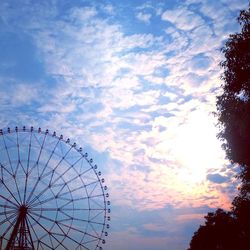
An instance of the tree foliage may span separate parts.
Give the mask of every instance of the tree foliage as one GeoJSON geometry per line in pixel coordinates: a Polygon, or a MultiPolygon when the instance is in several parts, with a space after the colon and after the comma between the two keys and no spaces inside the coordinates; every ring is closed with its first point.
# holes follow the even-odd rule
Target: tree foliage
{"type": "Polygon", "coordinates": [[[217,97],[217,107],[218,119],[220,126],[219,138],[224,141],[223,146],[229,159],[230,159],[232,163],[238,163],[247,171],[241,177],[244,179],[250,180],[249,172],[247,170],[250,168],[250,155],[249,151],[250,147],[250,70],[250,9],[247,10],[241,11],[238,20],[242,27],[241,33],[237,33],[230,36],[222,50],[225,56],[225,60],[221,64],[224,70],[224,73],[222,77],[224,83],[222,87],[223,93],[217,97]]]}
{"type": "Polygon", "coordinates": [[[190,243],[190,248],[187,250],[249,250],[250,242],[250,233],[249,218],[250,204],[249,200],[238,199],[240,205],[236,207],[236,209],[226,213],[223,209],[218,209],[213,213],[209,213],[205,218],[205,225],[201,225],[198,230],[194,234],[190,243]]]}
{"type": "Polygon", "coordinates": [[[225,82],[222,86],[222,94],[217,97],[217,112],[220,129],[218,137],[223,141],[223,147],[229,160],[233,163],[238,163],[241,167],[241,171],[239,176],[242,182],[239,194],[234,199],[232,203],[232,209],[229,213],[219,208],[215,213],[209,213],[205,218],[206,220],[205,225],[200,226],[198,230],[194,235],[191,241],[189,250],[237,250],[235,249],[245,250],[250,249],[250,4],[248,9],[241,11],[238,20],[242,28],[241,32],[231,35],[222,50],[225,56],[225,60],[220,63],[224,71],[222,78],[225,82]]]}
{"type": "Polygon", "coordinates": [[[209,213],[205,217],[206,221],[204,226],[203,224],[194,235],[191,241],[189,250],[218,250],[216,249],[234,250],[238,249],[245,250],[239,247],[239,243],[238,226],[234,217],[230,212],[226,212],[221,209],[217,209],[215,213],[209,213]]]}

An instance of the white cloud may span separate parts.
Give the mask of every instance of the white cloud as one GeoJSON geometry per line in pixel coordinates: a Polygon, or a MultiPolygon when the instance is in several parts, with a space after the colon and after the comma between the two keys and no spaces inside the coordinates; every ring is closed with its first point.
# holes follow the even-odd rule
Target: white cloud
{"type": "Polygon", "coordinates": [[[71,9],[70,13],[70,17],[74,20],[78,22],[85,21],[96,16],[97,14],[97,12],[95,8],[93,7],[83,7],[81,8],[75,8],[71,9]]]}
{"type": "Polygon", "coordinates": [[[114,14],[115,12],[114,7],[110,4],[106,4],[108,5],[103,6],[103,10],[109,14],[114,14]]]}
{"type": "Polygon", "coordinates": [[[4,105],[9,105],[12,107],[19,107],[23,105],[28,105],[32,103],[30,102],[37,100],[40,90],[40,94],[42,94],[41,91],[41,86],[38,85],[34,87],[35,86],[25,83],[18,83],[14,82],[10,79],[5,79],[5,83],[6,84],[2,85],[2,90],[0,91],[1,97],[1,104],[4,105]]]}
{"type": "Polygon", "coordinates": [[[162,20],[167,21],[172,23],[179,29],[188,31],[193,29],[204,24],[204,22],[202,18],[198,15],[188,10],[183,7],[180,7],[180,8],[172,10],[167,10],[161,15],[162,20]]]}
{"type": "Polygon", "coordinates": [[[150,20],[152,16],[150,13],[147,13],[139,12],[136,14],[136,18],[141,21],[146,23],[150,23],[150,20]]]}

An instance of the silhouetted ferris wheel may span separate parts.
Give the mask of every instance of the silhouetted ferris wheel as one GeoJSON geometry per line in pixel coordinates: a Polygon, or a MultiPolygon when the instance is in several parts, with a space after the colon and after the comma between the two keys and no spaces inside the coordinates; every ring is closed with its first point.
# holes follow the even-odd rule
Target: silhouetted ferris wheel
{"type": "Polygon", "coordinates": [[[64,140],[62,135],[58,136],[48,131],[36,130],[32,127],[28,129],[24,127],[20,129],[16,127],[15,129],[0,130],[0,249],[30,250],[61,249],[95,249],[101,250],[107,235],[106,229],[109,228],[109,208],[110,202],[105,199],[109,196],[106,192],[107,188],[104,184],[104,180],[91,159],[89,159],[87,153],[83,153],[81,148],[77,147],[75,143],[70,143],[70,139],[64,140]]]}

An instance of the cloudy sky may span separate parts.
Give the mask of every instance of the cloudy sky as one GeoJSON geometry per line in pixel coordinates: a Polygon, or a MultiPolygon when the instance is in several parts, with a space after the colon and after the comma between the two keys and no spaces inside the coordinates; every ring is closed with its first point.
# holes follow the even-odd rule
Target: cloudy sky
{"type": "Polygon", "coordinates": [[[99,165],[104,174],[110,193],[112,204],[112,217],[110,233],[105,249],[134,250],[186,250],[194,232],[203,221],[203,216],[208,212],[220,207],[228,209],[236,189],[235,167],[230,167],[216,137],[215,98],[220,92],[221,83],[219,62],[223,59],[220,49],[230,33],[240,31],[236,19],[240,9],[246,8],[248,0],[153,0],[149,1],[135,0],[118,1],[114,0],[50,0],[43,1],[21,0],[0,0],[0,127],[27,125],[56,131],[74,140],[88,151],[99,165]]]}

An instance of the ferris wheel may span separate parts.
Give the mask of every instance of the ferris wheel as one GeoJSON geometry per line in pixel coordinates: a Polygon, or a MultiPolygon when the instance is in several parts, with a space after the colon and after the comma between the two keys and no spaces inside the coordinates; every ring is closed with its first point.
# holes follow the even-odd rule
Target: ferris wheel
{"type": "Polygon", "coordinates": [[[69,139],[64,139],[62,135],[57,136],[55,132],[51,133],[47,130],[22,127],[21,129],[17,127],[13,129],[0,130],[0,250],[35,250],[56,249],[101,250],[108,234],[105,230],[109,229],[110,212],[107,189],[101,176],[101,172],[97,170],[97,165],[93,164],[93,160],[89,158],[87,153],[84,153],[81,147],[77,147],[76,143],[71,143],[69,139]]]}

